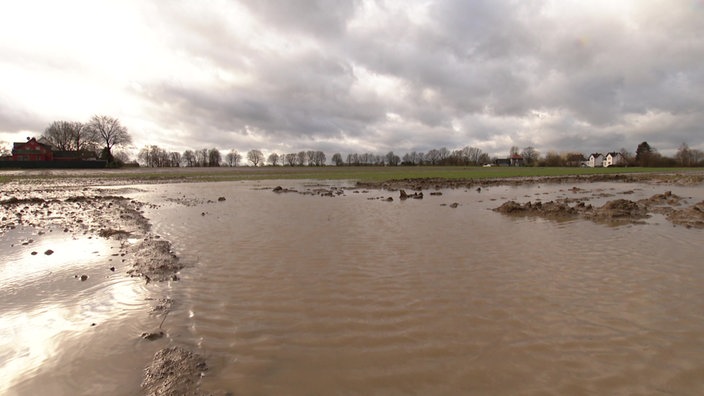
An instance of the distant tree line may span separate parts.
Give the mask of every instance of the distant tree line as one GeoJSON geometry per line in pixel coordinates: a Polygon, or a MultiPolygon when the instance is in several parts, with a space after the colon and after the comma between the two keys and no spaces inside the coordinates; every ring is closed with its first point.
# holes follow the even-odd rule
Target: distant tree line
{"type": "MultiPolygon", "coordinates": [[[[253,149],[243,155],[233,148],[223,156],[218,148],[188,149],[182,152],[168,151],[156,145],[142,147],[136,158],[140,165],[150,167],[201,167],[240,166],[244,160],[251,166],[326,166],[328,157],[321,151],[311,150],[280,154],[272,151],[266,158],[261,150],[253,149]]],[[[126,152],[113,149],[131,144],[131,136],[118,119],[103,115],[95,115],[88,122],[54,121],[45,129],[41,138],[57,150],[79,152],[83,158],[100,158],[115,166],[131,161],[126,152]]],[[[390,151],[384,155],[371,153],[349,153],[344,156],[338,152],[331,156],[330,163],[336,166],[478,166],[494,163],[497,159],[475,147],[467,146],[461,149],[451,150],[444,147],[423,152],[414,151],[400,155],[390,151]]],[[[667,167],[678,166],[685,167],[704,167],[704,151],[690,148],[686,143],[681,144],[673,158],[664,156],[644,141],[637,146],[634,154],[622,147],[619,152],[623,160],[621,166],[667,167]]],[[[508,157],[520,156],[525,166],[566,167],[581,166],[587,159],[582,153],[574,151],[562,152],[549,151],[543,155],[532,146],[521,149],[515,145],[508,151],[508,157]]],[[[0,154],[4,156],[11,154],[7,148],[0,147],[0,154]]]]}
{"type": "MultiPolygon", "coordinates": [[[[247,152],[244,157],[236,150],[232,149],[223,157],[217,148],[194,150],[187,150],[182,153],[166,151],[154,145],[145,147],[139,153],[138,158],[141,165],[153,167],[168,167],[183,166],[188,167],[239,166],[244,159],[251,166],[257,167],[266,165],[275,166],[326,166],[327,156],[321,151],[304,151],[282,154],[273,152],[266,157],[261,150],[254,149],[247,152]]],[[[351,153],[344,156],[340,153],[333,154],[330,159],[331,164],[337,166],[479,166],[494,163],[497,158],[493,157],[476,147],[467,146],[460,149],[450,150],[446,148],[432,149],[427,152],[419,152],[413,151],[400,156],[391,151],[384,155],[369,153],[351,153]]],[[[634,155],[624,148],[619,151],[623,159],[622,166],[666,167],[671,166],[704,166],[704,152],[691,148],[686,144],[682,144],[673,158],[663,156],[646,142],[642,142],[637,148],[634,155]]],[[[559,153],[552,150],[543,155],[532,146],[521,149],[514,145],[508,152],[508,157],[519,156],[525,166],[554,167],[580,167],[587,159],[582,153],[574,151],[559,153]]]]}

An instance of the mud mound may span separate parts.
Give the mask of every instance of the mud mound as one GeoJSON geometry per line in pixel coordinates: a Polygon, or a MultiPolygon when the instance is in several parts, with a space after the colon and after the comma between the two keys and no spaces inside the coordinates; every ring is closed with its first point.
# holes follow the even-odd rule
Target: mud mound
{"type": "Polygon", "coordinates": [[[152,363],[145,370],[145,375],[141,386],[147,396],[164,395],[203,395],[199,390],[202,373],[208,369],[204,358],[181,347],[173,346],[161,350],[155,353],[152,363]]]}
{"type": "Polygon", "coordinates": [[[132,276],[140,276],[145,278],[148,282],[152,280],[159,281],[174,280],[178,280],[176,273],[184,267],[179,261],[177,256],[171,251],[171,244],[167,241],[163,240],[147,239],[133,246],[129,250],[129,257],[133,263],[133,268],[127,272],[132,276]]]}
{"type": "Polygon", "coordinates": [[[532,216],[554,219],[564,219],[579,218],[618,225],[630,223],[642,223],[642,219],[649,218],[653,213],[662,214],[673,224],[684,226],[688,228],[704,228],[704,201],[698,203],[686,208],[678,209],[686,199],[667,191],[636,202],[624,199],[612,200],[597,208],[579,201],[573,206],[569,206],[570,200],[552,201],[545,203],[538,202],[534,203],[528,202],[523,204],[513,201],[508,201],[493,210],[507,215],[532,216]]]}
{"type": "Polygon", "coordinates": [[[570,206],[567,202],[557,201],[552,201],[544,203],[538,202],[534,203],[530,202],[523,204],[513,201],[506,202],[493,210],[500,213],[514,215],[533,216],[558,220],[565,219],[582,218],[600,222],[615,222],[619,223],[628,222],[637,222],[644,218],[649,217],[648,212],[646,207],[635,202],[623,199],[618,199],[608,202],[599,208],[595,208],[591,205],[586,205],[582,202],[577,202],[574,206],[570,206]]]}
{"type": "Polygon", "coordinates": [[[606,219],[621,220],[626,219],[635,220],[649,217],[647,208],[633,201],[622,199],[618,199],[616,200],[610,201],[598,208],[588,215],[598,219],[606,219]]]}
{"type": "Polygon", "coordinates": [[[671,211],[667,216],[668,220],[675,224],[684,226],[690,228],[704,228],[704,201],[702,201],[689,208],[671,211]]]}
{"type": "Polygon", "coordinates": [[[646,199],[640,200],[639,203],[646,205],[666,205],[675,206],[679,205],[683,198],[675,194],[674,195],[671,191],[667,191],[662,194],[656,194],[646,199]]]}
{"type": "Polygon", "coordinates": [[[512,185],[524,185],[544,183],[574,183],[597,182],[640,182],[658,184],[691,185],[696,185],[704,183],[704,176],[698,169],[686,172],[676,173],[669,172],[661,173],[635,173],[580,175],[546,176],[499,178],[456,179],[440,178],[417,178],[397,179],[382,181],[361,181],[356,184],[356,188],[383,189],[394,191],[402,188],[418,191],[432,189],[451,188],[467,188],[481,186],[512,185]]]}
{"type": "Polygon", "coordinates": [[[493,210],[497,212],[506,214],[523,215],[527,215],[551,218],[569,218],[579,216],[579,210],[575,207],[571,207],[565,203],[552,201],[544,203],[540,202],[532,203],[530,201],[524,204],[513,201],[508,201],[493,210]]]}

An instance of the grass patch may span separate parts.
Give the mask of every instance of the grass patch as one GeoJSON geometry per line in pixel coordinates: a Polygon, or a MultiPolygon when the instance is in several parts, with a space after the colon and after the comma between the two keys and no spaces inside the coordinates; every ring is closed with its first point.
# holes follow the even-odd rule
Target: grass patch
{"type": "Polygon", "coordinates": [[[644,168],[640,167],[618,168],[515,167],[459,167],[455,166],[393,167],[267,167],[255,168],[247,167],[225,168],[139,168],[103,170],[69,170],[15,171],[9,174],[0,175],[0,183],[5,183],[13,180],[30,182],[68,178],[75,179],[98,179],[123,183],[195,182],[204,181],[277,180],[305,179],[320,180],[346,180],[376,182],[390,180],[438,178],[451,179],[479,179],[603,174],[681,172],[695,170],[690,168],[644,168]]]}

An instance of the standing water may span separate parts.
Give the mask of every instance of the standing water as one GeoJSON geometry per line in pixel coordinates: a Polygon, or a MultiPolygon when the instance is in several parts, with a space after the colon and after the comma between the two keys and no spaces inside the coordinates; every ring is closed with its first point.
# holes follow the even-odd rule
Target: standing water
{"type": "MultiPolygon", "coordinates": [[[[277,183],[299,191],[316,189],[302,182],[279,182],[186,184],[154,186],[131,197],[160,205],[146,211],[155,233],[170,241],[186,267],[168,293],[174,304],[163,326],[169,335],[145,348],[138,340],[120,344],[111,356],[92,348],[79,357],[85,361],[123,359],[131,352],[142,358],[171,343],[185,344],[206,357],[209,368],[202,381],[202,391],[241,395],[386,394],[698,394],[704,392],[704,277],[701,242],[704,230],[673,226],[663,215],[653,215],[642,223],[616,226],[582,220],[556,221],[525,217],[510,217],[491,211],[507,200],[524,202],[577,196],[596,206],[625,192],[634,201],[664,191],[645,184],[591,183],[570,191],[571,185],[496,186],[480,191],[457,189],[418,199],[398,200],[399,192],[350,190],[337,197],[271,192],[277,183]]],[[[702,187],[670,188],[692,205],[704,199],[702,187]]],[[[117,329],[134,319],[127,315],[116,320],[117,329]]]]}

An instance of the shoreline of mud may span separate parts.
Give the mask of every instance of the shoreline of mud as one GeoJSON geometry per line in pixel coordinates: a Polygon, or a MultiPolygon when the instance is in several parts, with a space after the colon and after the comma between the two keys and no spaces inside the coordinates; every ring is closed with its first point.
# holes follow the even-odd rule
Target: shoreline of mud
{"type": "Polygon", "coordinates": [[[418,179],[410,179],[390,180],[374,182],[356,182],[356,188],[383,189],[393,191],[404,189],[418,191],[427,190],[469,188],[496,186],[516,186],[532,184],[586,183],[605,182],[677,184],[678,185],[692,185],[704,183],[704,170],[694,170],[686,172],[629,173],[609,174],[579,175],[522,177],[475,179],[428,178],[418,179]]]}
{"type": "Polygon", "coordinates": [[[704,200],[687,207],[682,207],[686,199],[667,190],[666,192],[636,201],[620,198],[608,201],[597,208],[583,199],[559,199],[546,202],[538,201],[529,201],[522,204],[513,200],[507,201],[492,210],[505,215],[537,217],[560,221],[578,219],[613,225],[640,224],[655,213],[663,215],[674,225],[683,226],[687,228],[704,228],[704,200]]]}
{"type": "MultiPolygon", "coordinates": [[[[25,189],[18,187],[3,191],[4,196],[0,201],[0,235],[20,227],[33,230],[39,238],[55,231],[76,238],[102,238],[119,242],[120,264],[111,264],[110,271],[142,279],[147,283],[154,282],[179,281],[178,272],[185,267],[173,252],[171,243],[152,233],[150,221],[143,214],[144,203],[117,195],[111,190],[102,191],[98,188],[64,189],[45,186],[45,189],[25,189]]],[[[180,346],[166,346],[155,354],[152,361],[145,369],[141,386],[146,395],[177,394],[199,394],[199,380],[207,366],[203,357],[180,346]]],[[[148,341],[158,340],[166,335],[162,327],[173,301],[163,296],[157,296],[146,300],[156,302],[150,311],[164,316],[158,328],[144,331],[140,337],[148,341]]]]}

